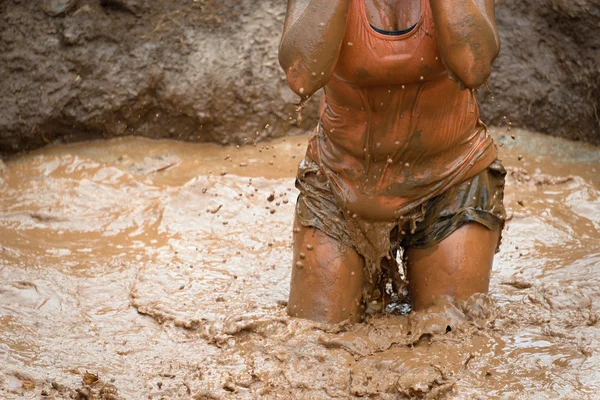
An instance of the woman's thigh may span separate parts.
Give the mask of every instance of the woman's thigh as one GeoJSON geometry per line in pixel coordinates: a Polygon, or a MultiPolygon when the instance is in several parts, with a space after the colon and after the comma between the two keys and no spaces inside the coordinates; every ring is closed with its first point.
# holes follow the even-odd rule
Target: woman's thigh
{"type": "Polygon", "coordinates": [[[362,295],[364,282],[363,273],[363,259],[355,250],[344,245],[317,229],[303,226],[296,220],[294,224],[294,254],[288,312],[292,316],[321,322],[334,323],[349,319],[353,321],[359,321],[363,316],[362,295]]]}
{"type": "Polygon", "coordinates": [[[499,239],[499,232],[493,231],[478,223],[467,223],[440,242],[428,248],[420,249],[407,249],[405,254],[406,260],[410,294],[414,310],[419,310],[431,305],[436,298],[447,295],[459,300],[464,300],[476,293],[487,293],[488,289],[493,259],[499,239]]]}

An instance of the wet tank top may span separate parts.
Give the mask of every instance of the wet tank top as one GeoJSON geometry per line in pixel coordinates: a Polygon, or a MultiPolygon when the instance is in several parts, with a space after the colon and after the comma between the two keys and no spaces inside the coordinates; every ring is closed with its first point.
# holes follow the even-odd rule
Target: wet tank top
{"type": "Polygon", "coordinates": [[[479,112],[474,95],[470,90],[462,90],[450,79],[440,57],[432,15],[428,0],[421,0],[421,18],[413,29],[402,35],[388,35],[378,32],[370,26],[365,10],[364,0],[352,0],[341,50],[333,75],[325,87],[321,103],[319,123],[309,142],[307,155],[319,164],[331,183],[332,190],[340,206],[349,213],[373,220],[396,220],[419,205],[456,184],[477,174],[496,159],[497,150],[484,125],[479,119],[479,112]]]}

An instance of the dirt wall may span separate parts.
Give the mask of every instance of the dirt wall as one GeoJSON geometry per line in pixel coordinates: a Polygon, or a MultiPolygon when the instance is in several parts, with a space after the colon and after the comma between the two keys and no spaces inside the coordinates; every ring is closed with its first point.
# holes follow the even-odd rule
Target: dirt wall
{"type": "MultiPolygon", "coordinates": [[[[277,61],[277,50],[285,9],[284,1],[182,0],[174,3],[152,0],[0,0],[0,155],[36,147],[57,140],[65,141],[135,134],[151,137],[167,137],[227,144],[303,132],[314,126],[317,112],[317,98],[309,103],[301,124],[297,123],[293,103],[297,100],[287,87],[277,61]]],[[[600,19],[600,3],[596,0],[530,0],[523,2],[508,0],[498,2],[497,14],[503,47],[489,83],[495,98],[484,89],[480,93],[484,121],[501,124],[505,115],[513,124],[557,135],[600,143],[600,62],[598,26],[600,19]]]]}

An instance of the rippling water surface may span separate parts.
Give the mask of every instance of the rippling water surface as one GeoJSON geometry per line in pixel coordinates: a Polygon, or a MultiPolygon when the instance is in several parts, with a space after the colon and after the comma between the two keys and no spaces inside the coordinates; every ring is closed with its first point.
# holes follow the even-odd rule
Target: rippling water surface
{"type": "Polygon", "coordinates": [[[132,138],[49,147],[0,164],[0,398],[191,398],[317,398],[369,396],[383,398],[461,398],[596,399],[600,388],[600,326],[597,319],[600,306],[600,153],[597,148],[517,130],[515,141],[499,130],[493,134],[502,145],[500,154],[508,170],[506,203],[510,217],[500,253],[496,256],[490,297],[477,297],[459,305],[441,301],[426,314],[378,315],[361,324],[321,325],[288,318],[285,313],[291,265],[291,225],[296,195],[292,177],[306,146],[305,136],[237,148],[132,138]]]}

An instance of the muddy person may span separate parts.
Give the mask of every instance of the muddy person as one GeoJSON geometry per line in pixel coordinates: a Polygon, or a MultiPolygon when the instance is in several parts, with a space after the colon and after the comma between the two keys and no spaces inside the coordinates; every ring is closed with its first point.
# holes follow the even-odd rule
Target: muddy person
{"type": "Polygon", "coordinates": [[[289,86],[304,102],[323,87],[318,126],[310,137],[306,155],[298,168],[296,184],[299,190],[294,226],[294,255],[288,311],[290,315],[322,322],[359,321],[368,312],[381,310],[391,300],[408,293],[413,310],[424,309],[443,296],[462,301],[475,293],[487,293],[494,254],[498,247],[505,218],[503,199],[505,170],[497,159],[497,148],[480,118],[474,90],[486,83],[500,46],[494,16],[494,0],[289,0],[279,55],[289,86]],[[402,274],[396,260],[396,254],[403,254],[402,274]]]}

